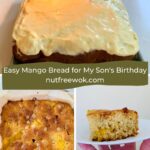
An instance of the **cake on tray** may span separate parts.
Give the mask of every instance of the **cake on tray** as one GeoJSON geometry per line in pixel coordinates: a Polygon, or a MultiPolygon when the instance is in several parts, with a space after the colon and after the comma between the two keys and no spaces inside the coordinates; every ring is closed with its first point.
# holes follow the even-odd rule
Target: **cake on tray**
{"type": "Polygon", "coordinates": [[[25,0],[22,5],[20,13],[15,23],[12,35],[14,41],[13,52],[15,59],[19,61],[20,63],[33,62],[54,61],[66,63],[95,63],[108,61],[127,60],[133,60],[138,52],[139,51],[138,38],[136,34],[131,27],[127,11],[120,0],[53,0],[25,0]]]}
{"type": "Polygon", "coordinates": [[[12,91],[5,94],[0,97],[1,100],[0,105],[0,149],[3,150],[38,150],[36,149],[45,150],[74,150],[74,120],[73,101],[71,97],[63,92],[44,91],[37,90],[39,91],[18,91],[16,92],[12,91]]]}

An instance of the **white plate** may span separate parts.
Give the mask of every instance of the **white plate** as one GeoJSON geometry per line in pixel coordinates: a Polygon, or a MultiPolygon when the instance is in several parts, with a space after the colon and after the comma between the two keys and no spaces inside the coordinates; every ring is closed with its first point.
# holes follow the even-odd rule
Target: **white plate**
{"type": "Polygon", "coordinates": [[[150,120],[148,120],[140,119],[139,122],[139,134],[137,136],[128,138],[121,140],[112,141],[100,142],[91,141],[90,138],[90,133],[88,124],[87,124],[82,121],[81,120],[80,126],[83,126],[80,128],[78,128],[77,135],[77,143],[89,144],[96,145],[109,145],[124,144],[129,143],[142,141],[150,138],[150,120]]]}

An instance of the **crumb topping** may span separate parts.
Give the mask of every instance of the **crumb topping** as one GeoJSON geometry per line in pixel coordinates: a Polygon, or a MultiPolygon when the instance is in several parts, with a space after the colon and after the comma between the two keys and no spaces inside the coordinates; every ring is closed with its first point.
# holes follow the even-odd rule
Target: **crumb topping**
{"type": "Polygon", "coordinates": [[[3,108],[2,113],[2,123],[0,129],[0,133],[2,137],[2,143],[3,145],[2,150],[46,150],[44,149],[51,150],[73,150],[74,119],[73,110],[69,104],[61,102],[45,100],[41,100],[33,99],[34,100],[26,101],[17,101],[13,102],[9,101],[3,108]]]}

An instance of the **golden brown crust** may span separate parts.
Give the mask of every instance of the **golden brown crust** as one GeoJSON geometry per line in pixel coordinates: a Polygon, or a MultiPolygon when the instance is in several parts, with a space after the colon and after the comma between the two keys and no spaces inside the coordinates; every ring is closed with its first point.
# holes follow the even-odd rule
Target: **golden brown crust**
{"type": "Polygon", "coordinates": [[[69,104],[61,102],[46,100],[30,100],[26,101],[10,101],[3,107],[2,114],[1,134],[2,138],[3,150],[17,150],[24,149],[33,150],[37,148],[39,148],[42,150],[48,149],[55,150],[55,149],[60,150],[73,150],[74,128],[74,119],[73,110],[69,104]]]}
{"type": "Polygon", "coordinates": [[[93,115],[105,116],[112,115],[112,114],[120,112],[125,114],[130,113],[136,113],[137,115],[137,112],[133,110],[129,110],[129,109],[125,107],[126,108],[115,110],[88,110],[87,115],[88,116],[92,115],[95,116],[93,115]]]}
{"type": "Polygon", "coordinates": [[[13,50],[14,58],[20,63],[26,63],[41,62],[45,62],[50,61],[66,63],[96,63],[112,61],[130,60],[133,60],[137,57],[135,56],[126,56],[124,57],[115,55],[111,55],[106,52],[107,51],[101,50],[95,50],[91,52],[83,54],[81,54],[76,56],[62,55],[64,54],[55,53],[47,57],[42,54],[44,53],[41,52],[37,55],[28,56],[23,54],[20,50],[19,51],[16,45],[13,46],[13,50]]]}

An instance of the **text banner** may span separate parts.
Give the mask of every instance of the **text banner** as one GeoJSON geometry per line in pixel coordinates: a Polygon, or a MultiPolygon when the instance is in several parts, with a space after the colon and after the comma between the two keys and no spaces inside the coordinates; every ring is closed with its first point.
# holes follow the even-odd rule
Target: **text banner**
{"type": "Polygon", "coordinates": [[[115,62],[100,63],[92,64],[67,64],[51,62],[43,63],[26,64],[20,65],[15,65],[8,67],[4,67],[3,70],[3,89],[62,89],[73,88],[88,85],[143,85],[147,85],[148,83],[148,63],[146,62],[130,61],[119,61],[115,62]]]}

